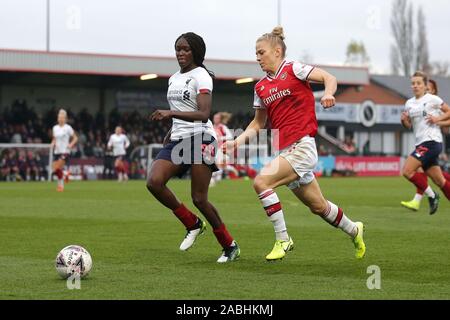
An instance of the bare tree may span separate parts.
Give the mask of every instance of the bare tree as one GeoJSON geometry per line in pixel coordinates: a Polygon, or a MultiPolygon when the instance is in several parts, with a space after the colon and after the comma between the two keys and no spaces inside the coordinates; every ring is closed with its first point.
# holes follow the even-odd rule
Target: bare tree
{"type": "Polygon", "coordinates": [[[432,63],[432,69],[431,74],[437,76],[442,76],[446,77],[449,76],[449,72],[450,64],[448,61],[437,61],[432,63]]]}
{"type": "Polygon", "coordinates": [[[400,75],[400,64],[401,66],[400,60],[399,53],[395,45],[391,45],[390,59],[391,63],[391,71],[393,75],[400,75]]]}
{"type": "Polygon", "coordinates": [[[414,10],[412,4],[407,0],[395,0],[393,3],[391,21],[391,29],[394,40],[394,44],[391,47],[391,52],[390,56],[391,64],[391,70],[393,74],[401,74],[409,77],[415,70],[421,70],[428,73],[432,72],[432,68],[430,62],[425,16],[422,7],[419,7],[417,15],[416,26],[414,23],[414,10]],[[415,29],[417,29],[417,36],[414,38],[415,29]]]}
{"type": "Polygon", "coordinates": [[[412,74],[414,59],[413,53],[414,54],[413,25],[413,9],[407,0],[395,0],[392,7],[391,26],[391,30],[395,41],[395,45],[391,47],[391,60],[391,66],[395,63],[400,63],[397,70],[401,70],[403,74],[409,76],[412,74]],[[398,61],[394,61],[398,59],[398,61]]]}
{"type": "Polygon", "coordinates": [[[417,21],[418,29],[418,35],[416,49],[416,61],[415,70],[421,70],[429,74],[432,70],[429,60],[428,42],[427,37],[425,20],[425,16],[421,6],[418,11],[417,21]]]}

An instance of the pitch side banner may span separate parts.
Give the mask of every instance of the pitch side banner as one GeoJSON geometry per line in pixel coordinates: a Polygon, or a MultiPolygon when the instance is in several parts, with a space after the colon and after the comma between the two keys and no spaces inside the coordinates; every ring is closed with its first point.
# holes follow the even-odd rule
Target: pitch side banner
{"type": "Polygon", "coordinates": [[[355,157],[337,156],[335,159],[336,170],[341,171],[345,171],[347,170],[355,172],[359,176],[399,176],[401,168],[401,157],[355,157]]]}
{"type": "Polygon", "coordinates": [[[70,159],[69,170],[71,174],[71,179],[76,180],[94,180],[101,179],[102,177],[104,167],[104,163],[103,159],[94,158],[78,159],[70,159]]]}
{"type": "Polygon", "coordinates": [[[319,173],[324,174],[328,176],[330,176],[335,168],[336,158],[333,156],[319,156],[318,162],[316,167],[314,170],[315,173],[319,173]]]}
{"type": "Polygon", "coordinates": [[[371,127],[377,124],[400,124],[400,117],[401,113],[404,109],[404,105],[392,105],[376,104],[369,100],[357,104],[345,103],[337,103],[333,108],[325,109],[317,101],[315,107],[317,119],[324,121],[339,121],[349,123],[360,123],[367,127],[371,127]]]}

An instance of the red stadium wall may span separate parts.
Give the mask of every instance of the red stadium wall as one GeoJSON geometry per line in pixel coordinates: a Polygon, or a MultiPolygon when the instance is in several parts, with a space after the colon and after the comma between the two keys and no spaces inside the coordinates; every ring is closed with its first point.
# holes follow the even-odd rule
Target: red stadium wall
{"type": "Polygon", "coordinates": [[[341,103],[361,103],[367,100],[370,100],[377,104],[403,105],[407,101],[398,94],[390,90],[373,83],[371,83],[368,85],[351,87],[344,90],[336,96],[336,102],[341,103]]]}

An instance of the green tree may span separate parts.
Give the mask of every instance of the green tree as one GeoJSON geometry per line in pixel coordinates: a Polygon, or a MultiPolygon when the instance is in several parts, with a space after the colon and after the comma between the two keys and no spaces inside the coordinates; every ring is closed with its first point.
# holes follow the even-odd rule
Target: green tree
{"type": "Polygon", "coordinates": [[[369,65],[370,59],[368,55],[364,45],[362,41],[360,42],[355,41],[357,40],[351,40],[347,47],[346,57],[346,61],[345,63],[346,65],[355,66],[364,66],[368,67],[369,65]]]}

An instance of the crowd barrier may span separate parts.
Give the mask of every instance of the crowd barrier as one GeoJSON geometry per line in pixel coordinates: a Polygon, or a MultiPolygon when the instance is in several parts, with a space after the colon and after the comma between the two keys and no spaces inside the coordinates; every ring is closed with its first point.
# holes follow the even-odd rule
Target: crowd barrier
{"type": "MultiPolygon", "coordinates": [[[[401,171],[402,161],[402,157],[390,156],[383,157],[377,156],[353,156],[321,156],[315,169],[315,173],[320,176],[334,176],[338,175],[353,176],[399,176],[401,171]]],[[[89,158],[85,159],[70,159],[69,169],[71,173],[71,179],[76,180],[95,180],[104,178],[105,170],[105,163],[104,159],[94,158],[89,158]]],[[[259,171],[266,162],[270,161],[270,158],[266,158],[265,160],[252,167],[259,171]]]]}

